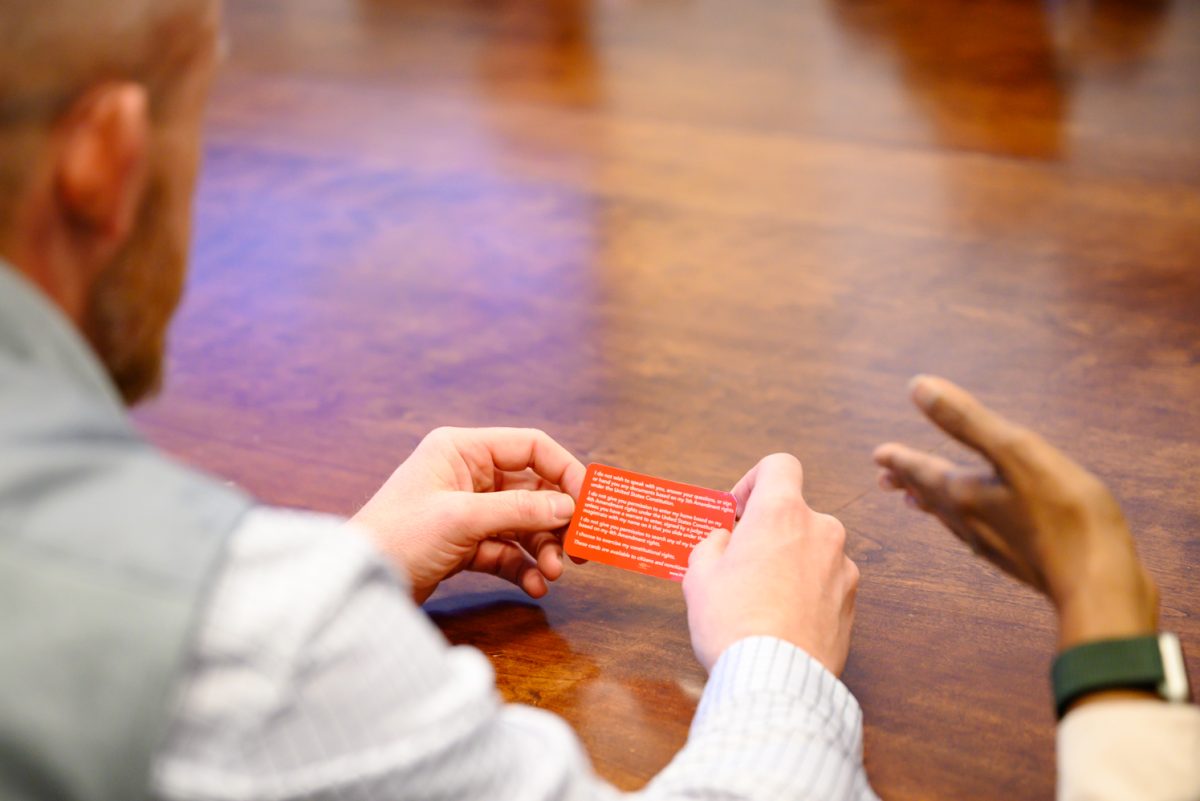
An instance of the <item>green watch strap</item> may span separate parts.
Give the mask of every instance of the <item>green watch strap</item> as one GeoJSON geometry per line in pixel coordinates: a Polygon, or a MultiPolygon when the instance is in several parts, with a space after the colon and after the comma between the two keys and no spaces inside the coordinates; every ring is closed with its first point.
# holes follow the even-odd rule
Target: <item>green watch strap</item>
{"type": "Polygon", "coordinates": [[[1057,656],[1052,669],[1052,681],[1058,719],[1062,718],[1072,702],[1084,695],[1104,689],[1142,689],[1155,691],[1164,678],[1164,668],[1157,634],[1137,637],[1090,642],[1068,649],[1057,656]]]}

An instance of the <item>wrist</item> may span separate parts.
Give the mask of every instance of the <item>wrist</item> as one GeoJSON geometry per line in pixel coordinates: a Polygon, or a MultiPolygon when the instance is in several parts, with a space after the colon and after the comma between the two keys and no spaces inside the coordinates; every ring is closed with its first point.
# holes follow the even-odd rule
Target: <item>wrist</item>
{"type": "Polygon", "coordinates": [[[420,606],[432,595],[437,586],[437,582],[430,584],[414,571],[405,556],[403,550],[397,548],[382,526],[375,525],[372,517],[365,508],[349,519],[348,523],[369,539],[380,555],[388,562],[399,576],[409,587],[411,596],[415,604],[420,606]]]}
{"type": "Polygon", "coordinates": [[[1119,701],[1140,701],[1165,702],[1158,695],[1149,690],[1143,690],[1127,688],[1123,689],[1112,689],[1088,693],[1073,701],[1065,711],[1072,711],[1093,704],[1101,704],[1119,701]]]}
{"type": "Polygon", "coordinates": [[[1058,647],[1060,651],[1088,642],[1153,634],[1158,629],[1158,602],[1157,591],[1152,580],[1137,566],[1132,575],[1116,580],[1095,581],[1082,584],[1057,604],[1059,627],[1058,647]]]}
{"type": "Polygon", "coordinates": [[[1181,703],[1189,700],[1190,692],[1182,648],[1177,635],[1162,633],[1110,639],[1085,643],[1062,652],[1056,657],[1051,672],[1057,714],[1060,719],[1077,706],[1100,701],[1160,699],[1168,702],[1181,703]]]}

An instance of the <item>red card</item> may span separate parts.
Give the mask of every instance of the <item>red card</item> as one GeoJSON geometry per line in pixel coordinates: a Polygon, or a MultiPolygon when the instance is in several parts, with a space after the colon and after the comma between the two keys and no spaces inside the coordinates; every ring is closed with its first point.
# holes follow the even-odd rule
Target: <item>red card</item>
{"type": "Polygon", "coordinates": [[[598,464],[590,464],[587,469],[580,498],[565,538],[565,552],[570,555],[662,578],[682,580],[691,550],[714,529],[723,528],[731,531],[735,521],[736,503],[732,494],[653,477],[598,464]]]}

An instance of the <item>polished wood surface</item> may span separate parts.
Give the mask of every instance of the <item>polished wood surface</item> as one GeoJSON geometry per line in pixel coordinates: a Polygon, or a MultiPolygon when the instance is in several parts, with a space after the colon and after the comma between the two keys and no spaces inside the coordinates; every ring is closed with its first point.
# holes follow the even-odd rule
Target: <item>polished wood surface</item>
{"type": "MultiPolygon", "coordinates": [[[[497,0],[229,0],[232,54],[214,90],[190,292],[175,329],[169,390],[137,415],[148,435],[181,457],[238,481],[270,502],[351,513],[428,430],[440,424],[542,426],[583,458],[690,482],[728,488],[760,455],[785,449],[803,458],[811,504],[844,519],[863,575],[853,655],[844,677],[866,711],[866,767],[885,798],[1051,799],[1053,783],[1053,723],[1047,677],[1054,642],[1052,617],[1041,599],[979,563],[951,536],[875,488],[870,450],[886,438],[952,451],[909,407],[904,381],[919,370],[946,374],[1050,437],[1106,478],[1123,503],[1163,596],[1163,621],[1200,660],[1200,3],[847,0],[792,4],[757,0],[497,0]]],[[[591,565],[573,569],[536,605],[491,579],[458,577],[428,607],[451,641],[477,644],[493,659],[504,696],[560,713],[579,731],[601,774],[627,789],[642,785],[681,747],[704,677],[690,652],[679,586],[591,565]]]]}

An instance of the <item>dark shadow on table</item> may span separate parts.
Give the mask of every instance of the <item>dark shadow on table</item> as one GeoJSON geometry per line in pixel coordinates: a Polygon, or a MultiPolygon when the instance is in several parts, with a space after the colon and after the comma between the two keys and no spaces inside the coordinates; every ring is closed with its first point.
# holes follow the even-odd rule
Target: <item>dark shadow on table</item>
{"type": "Polygon", "coordinates": [[[471,645],[491,657],[497,677],[497,685],[506,701],[553,709],[569,718],[581,714],[580,709],[591,703],[595,690],[591,685],[601,672],[593,658],[573,650],[565,638],[553,630],[541,605],[514,597],[513,591],[500,591],[452,596],[430,601],[424,609],[453,645],[471,645]]]}

